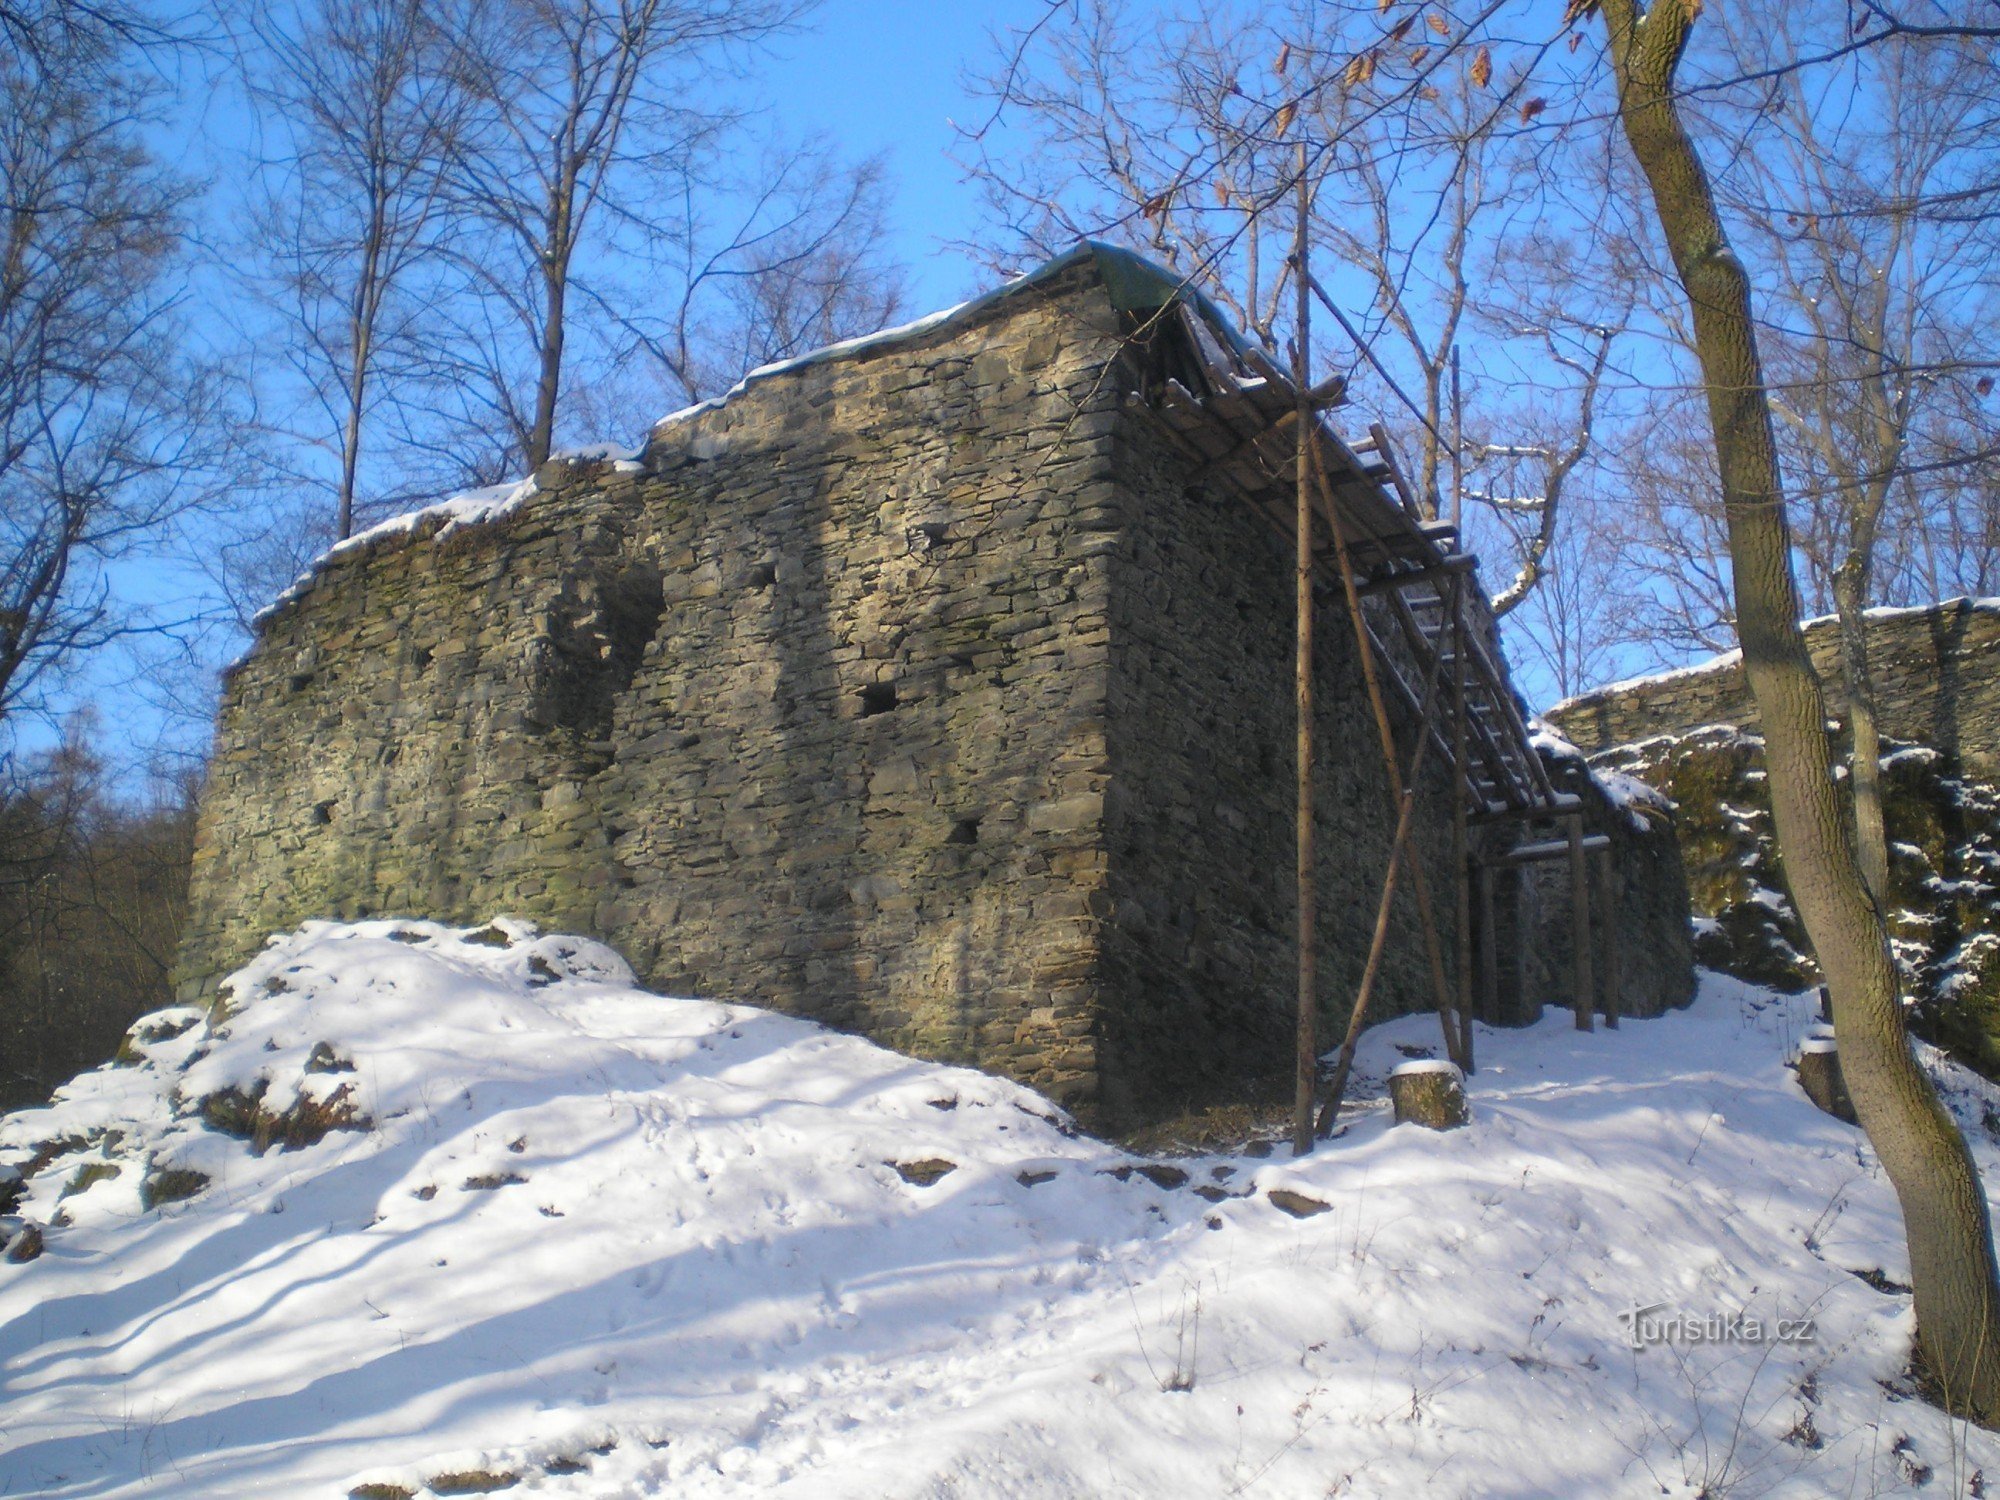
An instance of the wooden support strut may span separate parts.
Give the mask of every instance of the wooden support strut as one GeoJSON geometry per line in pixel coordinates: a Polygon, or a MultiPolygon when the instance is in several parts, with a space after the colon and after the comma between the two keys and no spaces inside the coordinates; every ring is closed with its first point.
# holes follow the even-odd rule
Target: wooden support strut
{"type": "Polygon", "coordinates": [[[1572,908],[1573,1005],[1576,1029],[1587,1032],[1594,1029],[1593,1014],[1594,989],[1592,978],[1590,904],[1581,813],[1565,815],[1571,882],[1572,908]]]}
{"type": "Polygon", "coordinates": [[[1298,215],[1293,268],[1298,290],[1294,372],[1297,429],[1295,517],[1296,703],[1296,846],[1297,966],[1295,1087],[1293,1143],[1294,1156],[1309,1155],[1313,1145],[1313,1098],[1317,1083],[1316,1013],[1317,1009],[1313,737],[1313,568],[1310,452],[1316,423],[1309,399],[1310,301],[1306,286],[1309,189],[1306,178],[1306,149],[1302,142],[1298,150],[1298,215]]]}
{"type": "MultiPolygon", "coordinates": [[[[1364,679],[1381,744],[1393,809],[1400,815],[1403,789],[1394,734],[1383,698],[1372,639],[1354,581],[1353,561],[1329,482],[1320,461],[1317,442],[1305,443],[1339,561],[1338,570],[1355,634],[1364,679]]],[[[1467,1062],[1459,1054],[1456,1032],[1450,1017],[1451,1003],[1428,884],[1422,861],[1411,861],[1411,882],[1425,939],[1440,1023],[1449,1056],[1464,1070],[1467,1062]]]]}
{"type": "Polygon", "coordinates": [[[1601,964],[1603,991],[1602,1009],[1607,1029],[1618,1029],[1622,1004],[1620,958],[1617,928],[1616,874],[1615,853],[1608,838],[1602,847],[1598,863],[1599,889],[1598,911],[1601,936],[1601,964]]]}
{"type": "Polygon", "coordinates": [[[1363,973],[1350,1013],[1327,1098],[1318,1118],[1316,1133],[1321,1140],[1331,1135],[1344,1095],[1360,1033],[1363,1026],[1385,948],[1394,895],[1412,827],[1417,787],[1426,754],[1435,737],[1427,732],[1442,679],[1441,668],[1429,675],[1419,715],[1420,733],[1400,799],[1400,809],[1363,973]]]}
{"type": "Polygon", "coordinates": [[[1453,641],[1452,662],[1454,723],[1452,796],[1453,872],[1455,894],[1457,1007],[1462,1051],[1469,1072],[1475,1055],[1472,1016],[1472,932],[1469,848],[1467,822],[1467,714],[1462,595],[1466,587],[1465,574],[1453,577],[1449,589],[1453,641]]]}
{"type": "Polygon", "coordinates": [[[1365,598],[1418,585],[1445,585],[1447,581],[1475,571],[1478,565],[1477,557],[1468,553],[1451,553],[1436,563],[1405,571],[1371,577],[1359,585],[1359,592],[1365,598]]]}

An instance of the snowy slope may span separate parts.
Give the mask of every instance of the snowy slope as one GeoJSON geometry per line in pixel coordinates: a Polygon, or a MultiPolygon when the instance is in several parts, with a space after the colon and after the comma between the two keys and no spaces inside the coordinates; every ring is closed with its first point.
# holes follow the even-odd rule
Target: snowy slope
{"type": "MultiPolygon", "coordinates": [[[[1800,1002],[1711,978],[1691,1011],[1581,1037],[1559,1013],[1530,1031],[1482,1033],[1469,1130],[1392,1129],[1378,1101],[1322,1152],[1143,1163],[1073,1132],[1029,1091],[973,1072],[912,1061],[768,1012],[646,995],[607,949],[505,923],[476,933],[377,921],[312,927],[279,942],[232,982],[232,1015],[212,1029],[187,1012],[142,1025],[141,1064],[98,1071],[0,1128],[0,1158],[20,1162],[52,1138],[77,1144],[30,1177],[18,1214],[49,1227],[38,1259],[0,1266],[0,1495],[228,1497],[469,1492],[498,1484],[551,1496],[1797,1496],[1970,1493],[1974,1468],[2000,1476],[2000,1440],[1957,1431],[1908,1393],[1906,1269],[1893,1201],[1858,1133],[1812,1110],[1783,1066],[1806,1029],[1800,1002]],[[1628,1345],[1619,1311],[1656,1302],[1691,1319],[1740,1311],[1813,1321],[1810,1343],[1628,1345]],[[276,1135],[267,1151],[201,1122],[202,1099],[218,1125],[276,1135]],[[143,1209],[142,1181],[169,1195],[207,1177],[194,1196],[143,1209]]],[[[1435,1042],[1434,1022],[1412,1017],[1369,1034],[1363,1099],[1396,1061],[1435,1042]]],[[[1990,1182],[2000,1180],[1986,1085],[1947,1069],[1990,1182]]]]}

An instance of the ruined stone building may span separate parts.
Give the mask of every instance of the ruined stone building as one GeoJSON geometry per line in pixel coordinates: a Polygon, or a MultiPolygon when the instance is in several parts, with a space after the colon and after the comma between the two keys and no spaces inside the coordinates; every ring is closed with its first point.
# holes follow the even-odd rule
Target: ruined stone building
{"type": "MultiPolygon", "coordinates": [[[[759,1003],[1014,1076],[1106,1122],[1150,1118],[1289,1076],[1293,971],[1292,388],[1171,276],[1125,253],[1087,244],[990,296],[920,323],[753,374],[727,396],[663,420],[637,454],[558,458],[507,496],[437,508],[339,547],[261,621],[253,649],[228,675],[198,845],[181,979],[197,995],[274,932],[308,918],[411,914],[470,923],[503,912],[606,938],[655,989],[759,1003]]],[[[1478,636],[1465,763],[1439,730],[1420,777],[1414,840],[1454,953],[1453,795],[1471,800],[1474,856],[1501,856],[1567,801],[1644,853],[1621,864],[1609,923],[1626,932],[1619,1004],[1632,1015],[1685,1001],[1689,981],[1671,845],[1582,785],[1563,793],[1527,744],[1493,629],[1471,589],[1478,636]]],[[[1333,554],[1325,551],[1318,687],[1321,985],[1330,1022],[1345,1015],[1365,954],[1394,824],[1384,769],[1333,554]]],[[[1380,461],[1326,431],[1320,449],[1352,541],[1403,755],[1412,752],[1437,612],[1465,566],[1380,461]]],[[[1481,917],[1474,996],[1487,1011],[1528,1005],[1530,928],[1564,918],[1522,894],[1481,917]]],[[[1377,1003],[1383,1017],[1434,1003],[1433,977],[1409,901],[1398,903],[1377,1003]]]]}

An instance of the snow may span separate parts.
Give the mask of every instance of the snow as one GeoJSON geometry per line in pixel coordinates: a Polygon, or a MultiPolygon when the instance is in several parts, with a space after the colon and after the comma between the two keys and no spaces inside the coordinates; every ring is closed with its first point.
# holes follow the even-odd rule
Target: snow
{"type": "MultiPolygon", "coordinates": [[[[1117,245],[1085,239],[1058,255],[980,295],[901,324],[840,341],[752,369],[723,395],[699,401],[667,414],[654,424],[654,432],[724,406],[756,382],[855,354],[873,351],[920,338],[974,319],[993,306],[1047,280],[1086,258],[1124,262],[1176,286],[1176,295],[1184,297],[1206,316],[1193,320],[1197,337],[1216,339],[1217,356],[1226,364],[1230,358],[1220,345],[1225,341],[1240,351],[1252,346],[1194,282],[1117,245]]],[[[1266,384],[1261,376],[1236,376],[1238,387],[1246,391],[1266,384]]]]}
{"type": "MultiPolygon", "coordinates": [[[[490,523],[513,514],[538,490],[533,476],[472,490],[388,518],[341,540],[318,556],[284,591],[252,618],[258,624],[309,591],[319,573],[332,561],[368,549],[390,538],[412,534],[435,523],[432,538],[440,541],[467,527],[490,523]]],[[[551,462],[608,463],[615,473],[634,473],[643,470],[642,450],[608,441],[559,450],[551,455],[551,462]]]]}
{"type": "MultiPolygon", "coordinates": [[[[1390,1124],[1382,1080],[1406,1058],[1435,1053],[1435,1018],[1413,1016],[1366,1033],[1344,1133],[1306,1159],[1247,1152],[1152,1163],[1081,1135],[1032,1091],[745,1006],[651,996],[602,946],[501,921],[480,932],[383,921],[312,925],[278,940],[230,982],[225,1017],[189,1027],[186,1011],[138,1029],[143,1063],[85,1074],[43,1109],[0,1123],[0,1160],[66,1135],[88,1141],[32,1177],[20,1214],[49,1228],[40,1258],[0,1268],[0,1495],[116,1497],[328,1496],[476,1471],[520,1475],[519,1495],[704,1497],[1875,1495],[1963,1491],[1975,1466],[2000,1474],[2000,1438],[1959,1431],[1908,1391],[1909,1275],[1894,1200],[1863,1137],[1807,1103],[1786,1064],[1813,1026],[1811,1003],[1707,975],[1690,1011],[1581,1035],[1561,1009],[1524,1031],[1478,1030],[1470,1127],[1443,1134],[1390,1124]],[[361,1118],[312,1145],[264,1152],[200,1124],[202,1097],[262,1087],[267,1110],[337,1095],[361,1118]],[[1812,1321],[1806,1342],[1694,1338],[1633,1348],[1640,1327],[1708,1330],[1733,1314],[1812,1321]],[[195,1197],[145,1211],[138,1188],[149,1162],[208,1174],[195,1197]]],[[[1978,1124],[1995,1091],[1930,1055],[1991,1183],[2000,1152],[1978,1124]]]]}
{"type": "Polygon", "coordinates": [[[1392,1069],[1391,1077],[1437,1074],[1459,1075],[1461,1071],[1454,1063],[1444,1059],[1419,1059],[1397,1065],[1392,1069]]]}
{"type": "MultiPolygon", "coordinates": [[[[1981,612],[2000,612],[2000,598],[1990,597],[1958,596],[1933,603],[1901,606],[1874,606],[1863,611],[1866,620],[1885,620],[1915,617],[1952,610],[1962,607],[1981,612]]],[[[1838,620],[1838,614],[1825,614],[1800,621],[1802,628],[1832,624],[1838,620]]]]}
{"type": "Polygon", "coordinates": [[[719,409],[760,381],[833,360],[910,341],[971,318],[995,304],[1069,266],[1099,248],[1095,242],[1083,241],[1071,250],[980,295],[901,324],[835,342],[798,355],[752,368],[723,394],[685,406],[657,420],[654,430],[680,423],[706,412],[719,409]]]}
{"type": "MultiPolygon", "coordinates": [[[[1675,668],[1616,681],[1567,697],[1543,712],[1554,715],[1609,696],[1648,688],[1659,684],[1714,673],[1738,666],[1742,659],[1740,649],[1733,649],[1675,668]]],[[[1935,603],[1905,606],[1875,606],[1863,612],[1867,620],[1888,620],[1942,613],[1962,607],[1981,612],[2000,612],[2000,597],[1961,596],[1935,603]]],[[[1834,623],[1839,616],[1830,614],[1800,620],[1801,630],[1834,623]]]]}
{"type": "MultiPolygon", "coordinates": [[[[1678,806],[1670,797],[1640,779],[1615,770],[1587,767],[1587,774],[1610,804],[1624,812],[1628,823],[1636,832],[1645,833],[1650,827],[1649,814],[1656,812],[1671,814],[1678,806]]],[[[1558,761],[1586,762],[1583,752],[1551,725],[1539,717],[1529,720],[1529,739],[1531,747],[1546,758],[1558,761]]]]}
{"type": "MultiPolygon", "coordinates": [[[[387,519],[344,538],[319,556],[280,594],[253,617],[253,624],[259,624],[308,592],[319,573],[336,560],[374,546],[391,537],[413,534],[428,524],[438,523],[432,537],[439,541],[463,528],[492,522],[513,513],[537,489],[533,477],[464,492],[443,500],[387,519]]],[[[612,445],[601,445],[609,452],[612,445]]]]}
{"type": "Polygon", "coordinates": [[[1733,649],[1690,664],[1653,673],[1618,680],[1563,699],[1543,712],[1553,717],[1576,707],[1611,695],[1648,688],[1659,684],[1706,675],[1732,668],[1741,662],[1741,649],[1733,649]]]}

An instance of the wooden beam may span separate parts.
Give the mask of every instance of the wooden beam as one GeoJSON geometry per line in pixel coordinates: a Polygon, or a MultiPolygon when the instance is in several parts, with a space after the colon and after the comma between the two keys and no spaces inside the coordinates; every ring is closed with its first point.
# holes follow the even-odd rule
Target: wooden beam
{"type": "Polygon", "coordinates": [[[1601,954],[1604,995],[1602,1009],[1608,1029],[1618,1029],[1622,1003],[1619,935],[1617,929],[1618,910],[1615,853],[1608,839],[1602,847],[1598,863],[1599,885],[1598,911],[1602,937],[1601,954]]]}
{"type": "MultiPolygon", "coordinates": [[[[1568,837],[1520,845],[1491,857],[1486,862],[1496,866],[1532,864],[1565,857],[1571,852],[1572,844],[1568,837]]],[[[1609,847],[1610,841],[1607,835],[1589,835],[1581,839],[1581,846],[1585,852],[1594,853],[1609,847]]]]}
{"type": "MultiPolygon", "coordinates": [[[[1339,560],[1338,572],[1344,590],[1372,710],[1377,725],[1393,809],[1399,814],[1403,787],[1395,739],[1380,686],[1374,641],[1354,581],[1353,561],[1323,465],[1319,463],[1318,443],[1304,445],[1314,463],[1314,475],[1339,560]]],[[[1452,1001],[1447,983],[1430,891],[1422,860],[1411,862],[1411,883],[1416,899],[1444,1042],[1452,1061],[1465,1068],[1450,1015],[1452,1001]]],[[[1420,714],[1418,732],[1421,737],[1426,731],[1420,714]]],[[[1301,265],[1301,280],[1309,280],[1301,265]]]]}
{"type": "Polygon", "coordinates": [[[1435,563],[1400,572],[1372,576],[1358,586],[1361,595],[1365,598],[1418,585],[1442,585],[1454,578],[1475,571],[1479,563],[1476,555],[1465,553],[1452,553],[1435,563]]]}
{"type": "Polygon", "coordinates": [[[1579,813],[1566,816],[1572,899],[1573,1003],[1576,1030],[1589,1032],[1594,1029],[1593,1013],[1594,991],[1592,980],[1590,906],[1581,817],[1579,813]]]}
{"type": "MultiPolygon", "coordinates": [[[[1466,802],[1471,790],[1467,773],[1466,677],[1463,651],[1455,644],[1452,656],[1454,732],[1453,740],[1452,859],[1455,896],[1457,1005],[1462,1049],[1469,1072],[1474,1059],[1474,1038],[1472,1022],[1472,930],[1466,802]]],[[[1467,585],[1463,575],[1453,577],[1448,587],[1454,598],[1467,585]]],[[[1461,618],[1455,606],[1452,612],[1455,623],[1461,618]]]]}
{"type": "Polygon", "coordinates": [[[1297,440],[1294,536],[1295,545],[1296,827],[1297,981],[1293,1153],[1300,1158],[1312,1151],[1314,1139],[1314,1095],[1317,1085],[1316,1015],[1318,1000],[1316,957],[1313,640],[1314,614],[1311,465],[1313,414],[1309,403],[1310,301],[1307,290],[1309,201],[1306,146],[1298,145],[1298,211],[1292,265],[1297,288],[1294,385],[1297,396],[1297,440]]]}

